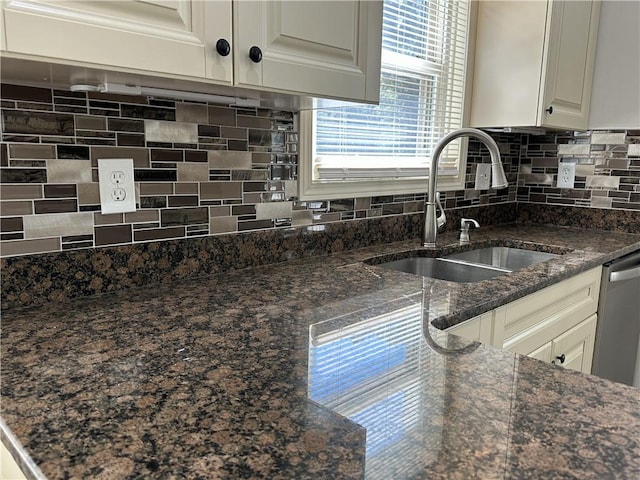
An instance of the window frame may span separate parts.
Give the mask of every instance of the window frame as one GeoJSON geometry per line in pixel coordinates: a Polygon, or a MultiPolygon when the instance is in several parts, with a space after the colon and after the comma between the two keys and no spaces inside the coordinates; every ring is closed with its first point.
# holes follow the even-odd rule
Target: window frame
{"type": "MultiPolygon", "coordinates": [[[[313,163],[314,143],[313,134],[314,109],[303,109],[298,114],[299,148],[298,185],[298,198],[302,201],[340,199],[345,198],[424,193],[428,191],[428,176],[407,178],[399,177],[393,177],[377,179],[340,180],[322,181],[313,179],[313,163]]],[[[463,97],[462,127],[469,127],[473,72],[477,10],[477,2],[469,1],[469,28],[467,42],[467,55],[464,76],[465,83],[463,97]]],[[[445,191],[465,190],[468,138],[462,138],[460,143],[457,174],[438,175],[438,191],[445,191]]]]}

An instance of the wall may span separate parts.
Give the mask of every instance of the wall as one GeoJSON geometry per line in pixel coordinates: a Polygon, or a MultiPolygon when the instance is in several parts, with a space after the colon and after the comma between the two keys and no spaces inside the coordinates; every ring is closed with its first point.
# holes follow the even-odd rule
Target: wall
{"type": "MultiPolygon", "coordinates": [[[[1,233],[0,254],[4,257],[177,239],[296,227],[313,230],[330,223],[414,213],[422,210],[425,193],[312,202],[297,202],[297,135],[293,112],[253,108],[232,108],[167,99],[74,92],[3,84],[1,89],[3,130],[1,152],[1,233]],[[97,158],[133,158],[140,207],[135,213],[102,215],[100,209],[97,169],[97,158]]],[[[496,135],[513,186],[500,192],[465,190],[447,193],[444,197],[446,208],[515,202],[519,146],[506,136],[496,135]]],[[[468,185],[472,185],[477,162],[490,161],[487,150],[476,143],[470,145],[467,172],[468,185]]]]}

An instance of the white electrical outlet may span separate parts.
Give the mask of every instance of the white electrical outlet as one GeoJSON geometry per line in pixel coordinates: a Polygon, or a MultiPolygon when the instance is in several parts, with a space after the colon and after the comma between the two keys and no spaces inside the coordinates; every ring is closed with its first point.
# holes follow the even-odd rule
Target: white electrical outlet
{"type": "Polygon", "coordinates": [[[557,188],[574,188],[575,178],[576,162],[564,162],[560,161],[558,169],[557,188]]]}
{"type": "Polygon", "coordinates": [[[98,159],[98,171],[101,206],[101,213],[106,214],[132,212],[136,211],[135,186],[134,182],[133,159],[98,159]]]}
{"type": "Polygon", "coordinates": [[[477,166],[475,182],[475,190],[488,190],[490,187],[491,165],[487,163],[478,163],[477,166]]]}

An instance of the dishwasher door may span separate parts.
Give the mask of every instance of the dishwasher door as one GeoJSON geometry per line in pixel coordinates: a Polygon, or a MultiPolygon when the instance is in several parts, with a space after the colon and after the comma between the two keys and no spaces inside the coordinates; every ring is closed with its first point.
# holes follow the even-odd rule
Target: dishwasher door
{"type": "Polygon", "coordinates": [[[598,322],[592,374],[618,382],[640,387],[640,250],[604,265],[602,279],[598,313],[598,322]]]}

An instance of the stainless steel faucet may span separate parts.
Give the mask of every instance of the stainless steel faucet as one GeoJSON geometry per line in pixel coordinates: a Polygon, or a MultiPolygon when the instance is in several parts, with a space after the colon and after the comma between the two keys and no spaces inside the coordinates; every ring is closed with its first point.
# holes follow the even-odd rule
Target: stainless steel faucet
{"type": "Polygon", "coordinates": [[[460,137],[466,136],[474,138],[485,144],[489,151],[491,156],[492,174],[492,188],[505,188],[508,184],[500,157],[498,146],[492,138],[485,132],[471,128],[463,128],[451,132],[443,137],[436,145],[432,154],[429,172],[429,180],[428,199],[425,205],[424,213],[423,236],[422,246],[432,248],[436,246],[436,239],[438,224],[438,218],[436,217],[437,179],[437,167],[440,156],[445,147],[452,141],[460,137]]]}
{"type": "Polygon", "coordinates": [[[469,234],[469,229],[472,224],[476,228],[480,228],[479,224],[476,220],[468,218],[461,218],[461,227],[460,238],[459,240],[460,244],[465,244],[469,243],[470,239],[469,234]]]}

